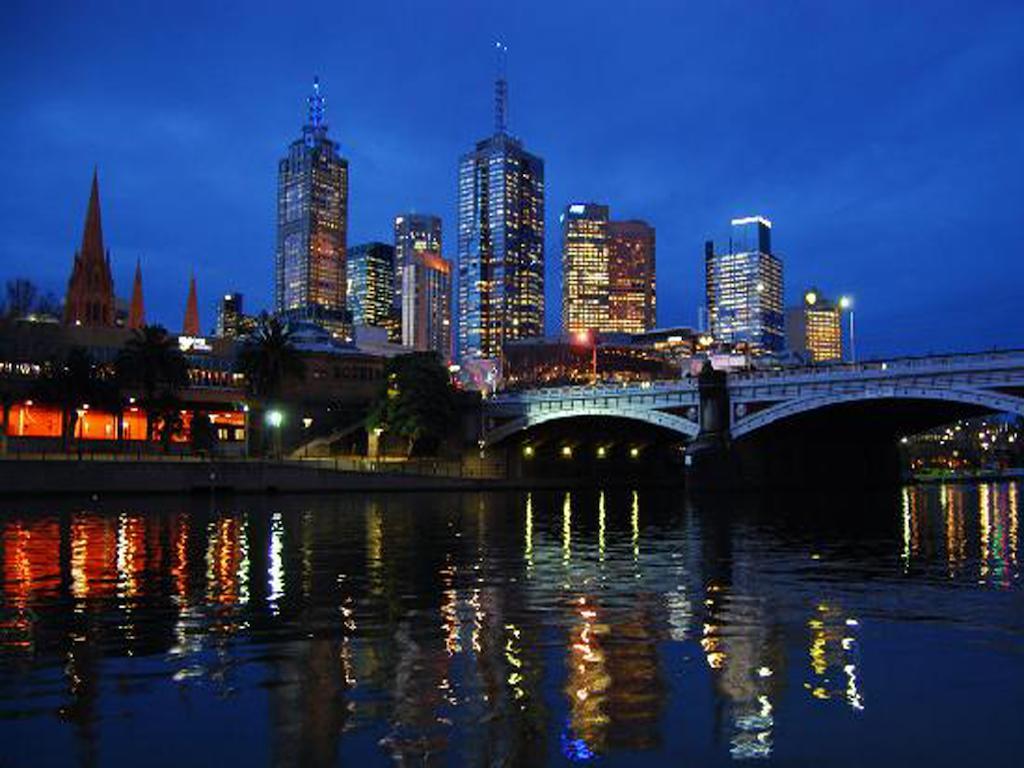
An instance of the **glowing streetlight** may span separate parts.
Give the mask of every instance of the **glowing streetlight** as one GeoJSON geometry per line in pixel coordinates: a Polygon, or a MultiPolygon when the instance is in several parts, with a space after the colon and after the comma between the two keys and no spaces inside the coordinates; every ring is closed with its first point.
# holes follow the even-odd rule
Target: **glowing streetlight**
{"type": "Polygon", "coordinates": [[[817,293],[813,289],[805,293],[804,297],[805,303],[809,306],[813,306],[817,303],[818,297],[817,293]]]}
{"type": "Polygon", "coordinates": [[[561,449],[561,453],[562,457],[567,459],[571,459],[573,454],[572,447],[568,445],[564,445],[561,449]]]}
{"type": "Polygon", "coordinates": [[[266,415],[266,421],[268,425],[276,429],[280,428],[283,423],[283,413],[278,410],[270,410],[266,415]]]}
{"type": "Polygon", "coordinates": [[[523,449],[523,454],[524,458],[528,459],[532,459],[535,453],[534,447],[530,445],[526,445],[523,449]]]}
{"type": "Polygon", "coordinates": [[[592,384],[597,385],[597,341],[596,334],[589,330],[583,330],[575,332],[573,336],[576,343],[584,347],[589,346],[591,349],[591,364],[592,384]]]}
{"type": "Polygon", "coordinates": [[[851,362],[856,363],[855,330],[855,316],[853,306],[854,306],[853,297],[846,295],[839,298],[839,306],[842,311],[847,311],[849,315],[850,357],[851,357],[851,362]]]}

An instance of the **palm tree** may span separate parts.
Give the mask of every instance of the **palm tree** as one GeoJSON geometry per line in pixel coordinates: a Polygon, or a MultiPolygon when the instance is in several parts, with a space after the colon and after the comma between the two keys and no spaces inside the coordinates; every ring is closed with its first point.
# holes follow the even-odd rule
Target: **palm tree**
{"type": "Polygon", "coordinates": [[[79,409],[105,393],[96,363],[86,350],[80,347],[72,347],[64,359],[56,359],[50,362],[38,384],[37,389],[41,400],[59,405],[62,413],[62,446],[67,451],[69,438],[74,435],[79,415],[79,409]]]}
{"type": "MultiPolygon", "coordinates": [[[[264,314],[260,317],[257,327],[246,339],[238,357],[237,370],[245,376],[249,395],[253,398],[260,412],[280,399],[284,386],[290,378],[301,382],[305,374],[305,365],[292,340],[292,331],[278,319],[264,314]]],[[[251,423],[261,424],[259,416],[255,413],[251,423]]]]}
{"type": "Polygon", "coordinates": [[[188,363],[174,340],[161,325],[148,325],[136,329],[119,353],[116,365],[119,380],[127,386],[136,388],[142,395],[142,407],[147,417],[147,442],[152,440],[155,422],[167,412],[169,401],[176,401],[176,392],[188,385],[188,363]]]}

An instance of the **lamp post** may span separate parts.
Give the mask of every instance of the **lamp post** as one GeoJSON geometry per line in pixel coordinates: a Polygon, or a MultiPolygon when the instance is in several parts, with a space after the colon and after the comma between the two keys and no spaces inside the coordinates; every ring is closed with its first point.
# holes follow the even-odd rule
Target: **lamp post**
{"type": "Polygon", "coordinates": [[[266,422],[274,431],[275,454],[277,454],[277,458],[281,459],[281,427],[283,423],[283,413],[279,410],[274,409],[267,412],[266,417],[266,422]]]}
{"type": "Polygon", "coordinates": [[[589,344],[591,348],[591,371],[592,383],[595,387],[597,383],[597,340],[595,332],[588,330],[584,330],[576,332],[575,337],[577,342],[585,347],[589,344]]]}
{"type": "Polygon", "coordinates": [[[849,315],[850,358],[852,363],[856,363],[855,328],[855,320],[852,297],[848,296],[842,296],[839,301],[839,305],[842,310],[848,311],[849,315]]]}

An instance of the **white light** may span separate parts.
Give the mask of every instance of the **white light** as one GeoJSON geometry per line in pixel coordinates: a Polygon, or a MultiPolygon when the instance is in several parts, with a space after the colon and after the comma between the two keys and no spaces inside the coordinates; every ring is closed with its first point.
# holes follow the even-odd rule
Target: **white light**
{"type": "Polygon", "coordinates": [[[731,220],[731,225],[736,226],[754,223],[759,223],[769,228],[773,227],[769,219],[758,215],[756,216],[744,217],[731,220]]]}
{"type": "Polygon", "coordinates": [[[579,204],[574,204],[569,206],[569,212],[572,214],[583,214],[585,211],[585,205],[579,204]]]}
{"type": "Polygon", "coordinates": [[[283,415],[281,411],[277,410],[271,410],[266,415],[266,420],[269,425],[275,428],[279,428],[283,422],[283,415]]]}

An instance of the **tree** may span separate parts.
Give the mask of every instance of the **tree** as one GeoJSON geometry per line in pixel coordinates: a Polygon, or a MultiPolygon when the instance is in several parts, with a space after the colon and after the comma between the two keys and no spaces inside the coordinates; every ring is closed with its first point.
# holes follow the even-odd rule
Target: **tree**
{"type": "Polygon", "coordinates": [[[62,444],[65,450],[69,447],[69,438],[74,437],[79,415],[79,410],[107,394],[95,362],[86,350],[80,347],[72,347],[63,359],[54,359],[47,366],[36,388],[39,399],[60,406],[62,414],[62,444]]]}
{"type": "Polygon", "coordinates": [[[188,364],[174,340],[161,325],[147,325],[134,331],[118,355],[116,366],[118,378],[124,385],[138,389],[142,396],[141,405],[147,416],[147,442],[153,439],[155,424],[168,412],[170,403],[178,408],[177,392],[188,384],[188,364]]]}
{"type": "Polygon", "coordinates": [[[249,425],[261,425],[263,412],[272,404],[280,400],[285,384],[290,380],[301,381],[305,375],[305,365],[299,352],[294,345],[290,329],[278,319],[264,313],[260,317],[254,330],[246,339],[238,357],[236,370],[245,376],[248,393],[253,399],[253,413],[249,425]]]}
{"type": "Polygon", "coordinates": [[[382,386],[371,408],[367,421],[370,429],[380,429],[408,439],[408,455],[416,452],[427,453],[435,451],[448,434],[454,422],[455,410],[454,391],[447,371],[436,354],[432,352],[418,352],[392,358],[388,361],[382,386]]]}
{"type": "Polygon", "coordinates": [[[8,280],[5,287],[5,315],[14,318],[24,317],[30,314],[35,306],[38,289],[28,278],[19,277],[8,280]]]}

